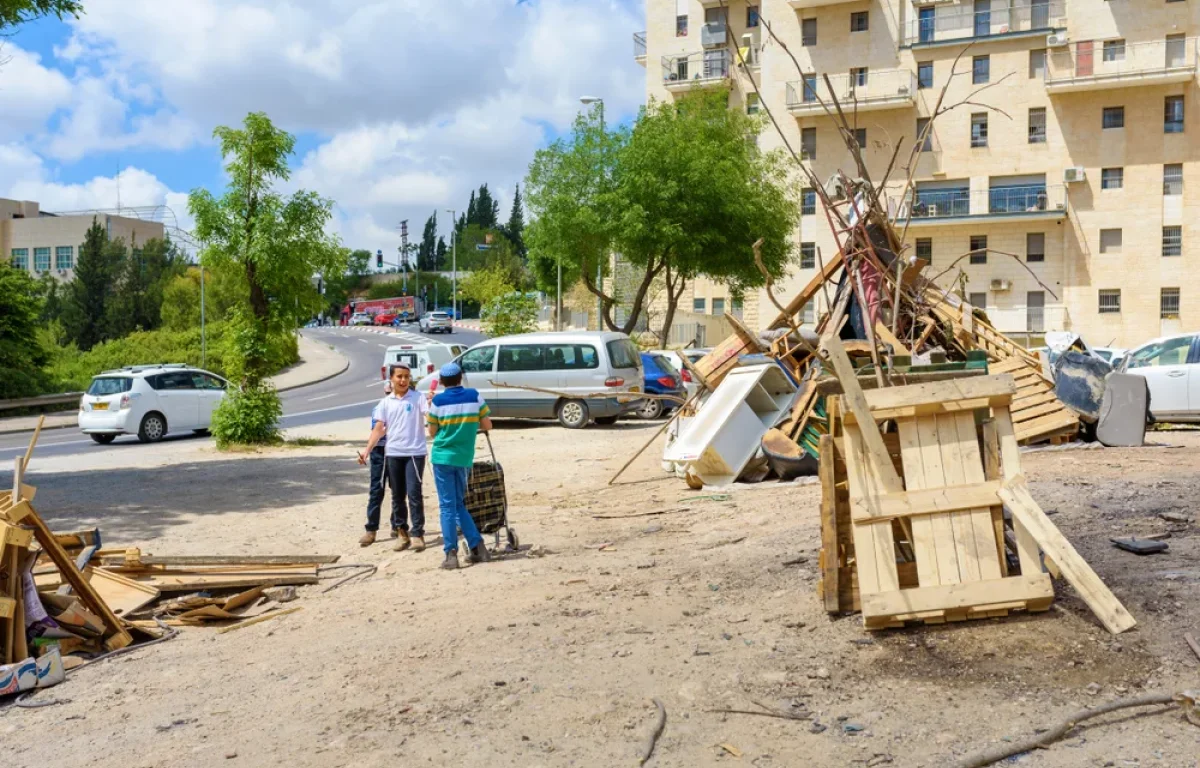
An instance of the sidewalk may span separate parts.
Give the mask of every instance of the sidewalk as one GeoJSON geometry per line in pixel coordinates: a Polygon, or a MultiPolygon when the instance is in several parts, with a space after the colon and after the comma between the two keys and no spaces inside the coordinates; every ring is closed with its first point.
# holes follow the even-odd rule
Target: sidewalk
{"type": "MultiPolygon", "coordinates": [[[[300,334],[298,341],[300,361],[270,379],[279,393],[324,381],[340,374],[348,368],[350,360],[326,344],[318,343],[300,334]]],[[[0,419],[0,435],[34,431],[40,417],[35,415],[0,419]]],[[[53,413],[45,415],[43,430],[78,427],[77,411],[53,413]]]]}

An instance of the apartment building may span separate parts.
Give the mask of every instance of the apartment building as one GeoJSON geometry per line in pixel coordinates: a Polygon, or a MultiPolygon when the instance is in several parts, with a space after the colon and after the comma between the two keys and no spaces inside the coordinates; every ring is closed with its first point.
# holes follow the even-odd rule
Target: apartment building
{"type": "MultiPolygon", "coordinates": [[[[1200,106],[1197,71],[1200,2],[1181,0],[729,0],[722,9],[720,0],[646,0],[647,31],[634,36],[635,57],[646,65],[647,97],[666,101],[691,88],[729,88],[731,108],[773,115],[782,132],[768,126],[760,141],[765,150],[791,145],[823,180],[854,166],[827,110],[831,87],[854,125],[872,179],[878,182],[898,145],[901,156],[888,197],[889,209],[904,222],[907,246],[932,263],[925,273],[962,289],[1003,331],[1036,344],[1046,330],[1074,330],[1096,345],[1134,345],[1155,336],[1200,327],[1200,287],[1186,279],[1200,270],[1200,106]],[[903,195],[906,167],[919,134],[942,99],[942,110],[911,166],[916,189],[903,195]]],[[[798,265],[776,291],[785,300],[806,284],[836,245],[815,194],[805,191],[797,240],[798,265]]],[[[700,280],[693,288],[693,309],[712,313],[735,306],[725,287],[700,280]]],[[[765,294],[743,296],[742,319],[753,327],[773,316],[765,294]]]]}
{"type": "Polygon", "coordinates": [[[31,272],[35,277],[50,274],[64,281],[72,279],[79,248],[94,220],[106,229],[110,239],[122,239],[127,245],[164,237],[164,225],[160,222],[103,213],[88,213],[63,215],[42,211],[37,202],[0,199],[0,257],[7,257],[11,266],[31,272]]]}

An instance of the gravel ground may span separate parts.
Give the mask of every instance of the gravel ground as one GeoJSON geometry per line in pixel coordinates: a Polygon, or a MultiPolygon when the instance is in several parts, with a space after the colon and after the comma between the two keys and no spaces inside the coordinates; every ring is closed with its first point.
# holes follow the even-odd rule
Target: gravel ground
{"type": "MultiPolygon", "coordinates": [[[[653,447],[615,487],[606,481],[655,427],[633,423],[569,433],[554,425],[501,423],[493,438],[508,479],[512,521],[528,551],[456,572],[440,571],[441,552],[393,553],[388,540],[359,549],[367,475],[353,460],[367,425],[351,422],[297,431],[324,443],[228,456],[197,445],[164,463],[144,454],[93,453],[66,466],[33,465],[39,512],[59,531],[101,525],[107,546],[136,545],[153,554],[341,554],[344,561],[378,564],[375,577],[329,592],[302,587],[299,613],[222,636],[207,628],[185,629],[177,639],[78,671],[63,686],[40,695],[71,701],[37,710],[0,707],[0,733],[11,766],[381,766],[385,765],[540,766],[635,765],[654,719],[653,696],[663,701],[669,717],[651,766],[950,766],[955,756],[1045,727],[1074,709],[1126,695],[1200,687],[1200,665],[1182,641],[1184,631],[1199,632],[1200,539],[1196,524],[1170,524],[1159,513],[1194,514],[1200,503],[1200,432],[1156,433],[1153,438],[1173,447],[1032,452],[1022,457],[1035,497],[1141,624],[1118,638],[1104,632],[1069,586],[1059,582],[1056,606],[1040,614],[867,634],[857,617],[828,618],[816,597],[819,488],[804,484],[737,486],[723,499],[662,476],[653,447]],[[1171,532],[1169,553],[1143,558],[1113,549],[1108,537],[1171,532]],[[800,715],[796,721],[711,711],[762,706],[800,715]],[[593,515],[628,515],[666,509],[658,516],[597,519],[593,515]]],[[[1109,715],[1015,764],[1025,766],[1200,766],[1200,731],[1176,713],[1109,715]]],[[[437,531],[436,496],[428,482],[427,528],[437,531]]]]}

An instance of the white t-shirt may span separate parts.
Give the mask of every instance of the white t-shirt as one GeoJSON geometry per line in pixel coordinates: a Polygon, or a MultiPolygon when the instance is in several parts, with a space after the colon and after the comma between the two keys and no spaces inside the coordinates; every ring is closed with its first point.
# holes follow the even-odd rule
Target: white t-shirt
{"type": "Polygon", "coordinates": [[[390,395],[379,402],[373,412],[373,419],[385,425],[387,430],[387,438],[385,455],[395,457],[423,456],[427,455],[426,426],[428,408],[426,398],[411,388],[404,396],[390,395]]]}

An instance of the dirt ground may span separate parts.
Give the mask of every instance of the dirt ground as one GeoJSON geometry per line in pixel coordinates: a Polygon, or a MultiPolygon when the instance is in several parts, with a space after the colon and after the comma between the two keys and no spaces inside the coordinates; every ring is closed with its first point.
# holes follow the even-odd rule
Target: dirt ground
{"type": "MultiPolygon", "coordinates": [[[[818,486],[774,483],[696,492],[660,472],[658,445],[641,458],[618,486],[607,479],[654,429],[641,423],[569,433],[553,425],[500,424],[493,440],[507,473],[512,522],[529,552],[454,572],[439,571],[440,550],[394,554],[388,541],[359,549],[367,475],[352,459],[365,425],[350,422],[303,430],[330,443],[231,456],[192,446],[173,455],[93,453],[94,458],[34,465],[39,510],[57,530],[100,524],[107,546],[136,545],[155,554],[342,554],[342,561],[379,564],[376,576],[323,594],[320,587],[301,588],[301,612],[229,634],[194,627],[173,640],[80,670],[44,697],[70,701],[41,709],[0,708],[0,733],[9,766],[390,766],[636,766],[660,698],[669,718],[650,766],[948,766],[968,751],[1045,728],[1073,710],[1123,696],[1200,687],[1200,665],[1181,639],[1184,631],[1200,632],[1198,523],[1168,524],[1158,514],[1200,509],[1200,432],[1155,433],[1152,438],[1171,447],[1027,452],[1022,459],[1035,496],[1140,623],[1121,637],[1109,636],[1065,582],[1051,612],[868,634],[855,616],[830,619],[817,599],[818,486]],[[1108,537],[1172,532],[1168,553],[1143,558],[1113,549],[1108,537]],[[803,716],[795,720],[712,712],[761,706],[803,716]],[[666,509],[656,517],[597,518],[666,509]]],[[[1101,718],[1053,747],[1006,763],[1027,766],[1199,766],[1200,731],[1175,713],[1135,714],[1101,718]]],[[[437,532],[436,494],[427,481],[427,527],[437,532]]]]}

